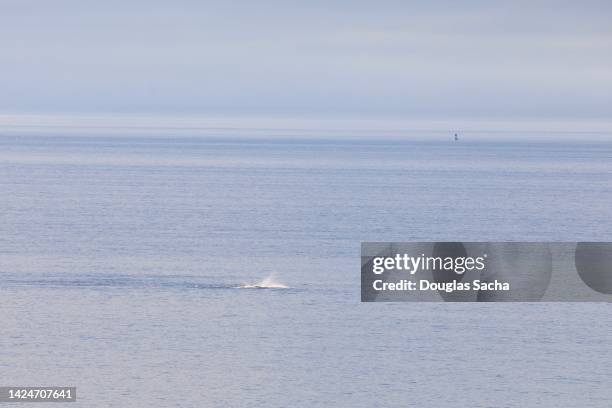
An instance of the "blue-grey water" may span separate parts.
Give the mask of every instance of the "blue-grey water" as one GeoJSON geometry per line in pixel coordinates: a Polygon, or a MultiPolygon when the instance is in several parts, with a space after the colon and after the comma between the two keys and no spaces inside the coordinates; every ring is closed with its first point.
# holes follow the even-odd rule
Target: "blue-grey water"
{"type": "Polygon", "coordinates": [[[0,309],[2,317],[0,343],[0,385],[76,385],[79,406],[88,407],[301,407],[324,406],[359,407],[385,406],[396,407],[612,407],[612,306],[602,303],[472,304],[360,303],[360,241],[502,240],[545,241],[612,240],[612,143],[425,142],[325,140],[308,141],[153,137],[46,137],[4,135],[0,139],[0,309]],[[265,280],[287,285],[285,289],[246,289],[239,286],[265,280]]]}

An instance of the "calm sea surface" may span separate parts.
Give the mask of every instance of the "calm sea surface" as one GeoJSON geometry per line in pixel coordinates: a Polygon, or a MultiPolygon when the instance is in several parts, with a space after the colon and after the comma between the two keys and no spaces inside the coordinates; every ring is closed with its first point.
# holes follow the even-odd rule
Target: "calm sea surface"
{"type": "Polygon", "coordinates": [[[14,137],[0,136],[0,386],[76,385],[79,402],[68,407],[211,407],[220,406],[303,407],[321,406],[508,407],[612,407],[612,306],[605,304],[390,304],[360,304],[360,241],[502,240],[547,241],[612,240],[612,144],[544,143],[317,141],[226,141],[202,138],[90,137],[14,137]],[[288,288],[248,289],[239,286],[265,281],[288,288]]]}

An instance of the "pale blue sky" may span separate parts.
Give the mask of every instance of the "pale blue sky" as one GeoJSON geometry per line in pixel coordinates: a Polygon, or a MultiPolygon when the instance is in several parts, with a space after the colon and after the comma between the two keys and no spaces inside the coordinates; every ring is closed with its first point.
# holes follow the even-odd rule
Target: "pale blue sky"
{"type": "Polygon", "coordinates": [[[311,115],[429,117],[608,119],[612,114],[612,1],[419,2],[399,1],[344,2],[302,1],[66,1],[0,0],[0,113],[115,113],[311,115]]]}

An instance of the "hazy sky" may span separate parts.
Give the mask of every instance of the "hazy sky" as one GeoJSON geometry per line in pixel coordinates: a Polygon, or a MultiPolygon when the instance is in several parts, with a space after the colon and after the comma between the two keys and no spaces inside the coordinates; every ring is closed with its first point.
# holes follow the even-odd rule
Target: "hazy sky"
{"type": "Polygon", "coordinates": [[[338,1],[123,1],[0,0],[0,112],[58,112],[67,113],[132,112],[208,114],[329,115],[440,117],[525,118],[612,118],[612,1],[484,1],[480,2],[338,1]]]}

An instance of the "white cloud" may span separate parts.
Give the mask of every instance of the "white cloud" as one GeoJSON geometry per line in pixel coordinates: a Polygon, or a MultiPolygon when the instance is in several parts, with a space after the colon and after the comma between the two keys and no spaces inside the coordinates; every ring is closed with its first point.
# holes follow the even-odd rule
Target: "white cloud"
{"type": "Polygon", "coordinates": [[[148,2],[4,1],[0,15],[0,90],[0,111],[159,112],[305,114],[505,117],[609,117],[612,104],[612,7],[605,2],[360,2],[194,2],[148,2]]]}

